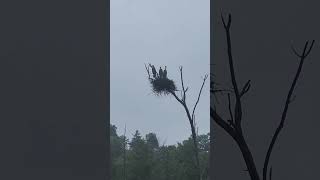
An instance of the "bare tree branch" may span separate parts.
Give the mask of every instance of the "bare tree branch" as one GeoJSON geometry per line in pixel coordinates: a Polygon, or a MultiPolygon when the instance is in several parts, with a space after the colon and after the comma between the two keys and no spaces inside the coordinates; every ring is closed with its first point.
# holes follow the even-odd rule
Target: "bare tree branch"
{"type": "MultiPolygon", "coordinates": [[[[234,126],[232,123],[228,124],[216,111],[216,107],[210,107],[210,114],[211,118],[231,136],[236,142],[242,153],[244,159],[246,163],[248,171],[252,180],[259,180],[260,178],[258,171],[256,170],[256,166],[249,148],[244,138],[241,126],[242,115],[241,98],[243,96],[250,90],[252,81],[248,80],[240,91],[239,91],[236,79],[233,60],[232,51],[230,30],[231,24],[231,14],[228,15],[228,20],[226,21],[221,12],[221,17],[224,29],[226,34],[227,44],[227,49],[229,68],[231,76],[231,80],[235,96],[234,114],[232,113],[230,93],[228,93],[228,107],[231,118],[230,122],[234,122],[234,126]]],[[[298,53],[298,52],[291,44],[291,48],[293,52],[300,60],[300,62],[287,96],[285,104],[279,125],[276,130],[268,147],[264,163],[263,172],[263,180],[267,180],[268,167],[269,169],[269,180],[273,179],[272,178],[272,167],[269,168],[268,166],[273,148],[281,131],[283,128],[286,118],[289,106],[290,103],[294,100],[295,96],[292,99],[293,92],[299,78],[305,58],[309,55],[314,45],[314,39],[309,46],[309,41],[306,41],[302,53],[298,53]]],[[[214,83],[212,81],[210,90],[211,94],[215,95],[217,91],[213,87],[214,83]]]]}
{"type": "Polygon", "coordinates": [[[151,79],[150,74],[149,65],[148,67],[145,63],[145,67],[148,74],[148,78],[151,79]]]}
{"type": "Polygon", "coordinates": [[[212,93],[210,94],[214,94],[213,95],[215,99],[214,106],[216,101],[217,104],[219,104],[219,101],[217,96],[216,93],[212,93]]]}
{"type": "Polygon", "coordinates": [[[312,49],[315,41],[314,39],[311,44],[311,45],[307,51],[307,49],[309,41],[306,41],[302,54],[299,54],[295,49],[291,43],[291,48],[295,55],[301,58],[304,57],[304,58],[308,56],[312,49]]]}
{"type": "Polygon", "coordinates": [[[268,166],[273,148],[280,133],[283,128],[286,118],[289,105],[292,100],[291,99],[294,89],[296,85],[302,69],[305,59],[309,54],[313,46],[314,42],[314,40],[313,40],[311,45],[307,51],[308,43],[309,43],[308,40],[305,44],[302,54],[296,54],[296,53],[295,49],[294,52],[299,58],[300,56],[300,62],[297,70],[292,83],[289,90],[285,103],[283,112],[281,118],[281,120],[273,136],[268,148],[264,163],[263,172],[263,180],[267,180],[267,174],[268,166]]]}
{"type": "Polygon", "coordinates": [[[183,74],[182,70],[183,72],[183,67],[181,66],[179,67],[180,71],[180,76],[181,80],[182,88],[183,93],[182,100],[183,101],[185,102],[186,98],[186,92],[188,89],[189,88],[185,89],[184,84],[183,78],[183,74]]]}
{"type": "MultiPolygon", "coordinates": [[[[210,82],[210,93],[214,94],[215,93],[231,92],[233,92],[233,91],[228,89],[222,88],[216,88],[214,87],[221,84],[218,83],[213,81],[213,80],[211,81],[210,82]]],[[[215,75],[211,73],[210,76],[211,80],[212,79],[216,76],[215,75]]],[[[211,65],[213,65],[212,63],[211,65]]]]}
{"type": "Polygon", "coordinates": [[[304,54],[306,58],[307,55],[308,56],[311,51],[311,50],[313,47],[315,40],[313,40],[310,47],[309,47],[308,51],[304,54]]]}
{"type": "Polygon", "coordinates": [[[269,174],[269,180],[272,180],[272,167],[270,167],[269,174]]]}
{"type": "Polygon", "coordinates": [[[200,164],[199,160],[198,151],[197,134],[196,130],[195,115],[194,115],[196,107],[199,102],[203,87],[208,75],[207,75],[204,77],[202,85],[199,92],[198,97],[193,109],[192,113],[191,115],[188,107],[186,103],[186,93],[189,87],[185,88],[183,78],[183,70],[182,66],[179,67],[180,71],[181,85],[182,86],[181,95],[182,96],[181,99],[176,95],[174,91],[170,91],[170,92],[175,98],[184,108],[186,113],[191,127],[193,143],[194,143],[194,150],[195,154],[196,164],[199,174],[199,180],[201,177],[200,164]]]}
{"type": "Polygon", "coordinates": [[[189,87],[187,87],[184,92],[186,93],[188,91],[189,87]]]}
{"type": "Polygon", "coordinates": [[[228,20],[227,25],[224,19],[222,13],[221,16],[224,26],[226,34],[227,40],[227,48],[229,64],[229,68],[231,76],[231,79],[235,95],[236,99],[234,114],[235,126],[236,124],[235,128],[241,133],[242,133],[241,123],[242,115],[242,110],[241,106],[240,95],[237,84],[235,72],[234,67],[232,52],[231,39],[230,31],[231,21],[231,14],[228,15],[228,20]]]}
{"type": "Polygon", "coordinates": [[[231,21],[232,19],[231,18],[231,14],[228,15],[228,22],[226,23],[223,17],[222,12],[221,11],[221,18],[225,29],[229,31],[231,25],[231,21]]]}
{"type": "Polygon", "coordinates": [[[295,49],[291,43],[291,48],[295,55],[299,57],[301,57],[297,51],[295,49]]]}
{"type": "Polygon", "coordinates": [[[179,99],[179,98],[175,93],[174,91],[169,92],[172,94],[179,103],[183,105],[185,103],[183,101],[179,99]]]}
{"type": "MultiPolygon", "coordinates": [[[[227,41],[227,48],[229,67],[230,72],[231,76],[231,80],[236,100],[234,110],[234,128],[231,123],[230,125],[227,123],[219,116],[218,116],[214,109],[211,109],[210,114],[214,119],[216,123],[224,129],[235,141],[240,149],[244,159],[250,176],[252,180],[259,180],[260,178],[254,161],[250,150],[243,136],[241,125],[242,113],[241,100],[241,96],[247,92],[250,88],[250,81],[247,82],[241,92],[240,94],[237,83],[236,78],[233,61],[230,30],[231,24],[231,14],[228,15],[228,20],[227,24],[221,13],[222,21],[224,25],[227,41]]],[[[228,101],[232,102],[230,101],[230,94],[228,101]]]]}
{"type": "Polygon", "coordinates": [[[251,86],[251,80],[248,80],[244,87],[243,88],[240,94],[240,98],[241,97],[248,92],[251,86]]]}
{"type": "MultiPolygon", "coordinates": [[[[199,102],[203,87],[204,87],[205,82],[208,77],[208,75],[204,75],[206,76],[203,78],[203,80],[200,90],[198,94],[198,97],[193,109],[192,113],[192,117],[194,117],[195,110],[199,102]]],[[[194,121],[194,118],[193,119],[194,121]]]]}
{"type": "Polygon", "coordinates": [[[209,91],[212,93],[227,92],[233,92],[233,91],[226,89],[216,89],[214,90],[209,91]]]}
{"type": "Polygon", "coordinates": [[[231,137],[235,138],[236,134],[235,130],[226,122],[223,119],[216,111],[216,110],[210,107],[210,115],[216,123],[226,131],[231,137]]]}
{"type": "Polygon", "coordinates": [[[231,121],[233,124],[234,126],[234,120],[231,106],[230,93],[228,93],[228,106],[230,117],[231,117],[231,121]]]}

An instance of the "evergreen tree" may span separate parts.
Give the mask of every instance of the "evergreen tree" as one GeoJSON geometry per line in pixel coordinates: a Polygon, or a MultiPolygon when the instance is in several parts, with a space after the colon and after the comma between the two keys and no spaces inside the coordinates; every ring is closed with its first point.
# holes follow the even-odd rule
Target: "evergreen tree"
{"type": "MultiPolygon", "coordinates": [[[[193,180],[198,177],[197,171],[194,163],[195,159],[193,155],[194,151],[194,147],[193,140],[191,136],[186,140],[176,145],[172,145],[164,146],[166,145],[159,146],[159,142],[155,133],[147,133],[144,139],[137,130],[129,143],[129,148],[126,149],[126,180],[193,180]]],[[[123,157],[124,149],[124,143],[125,141],[124,136],[117,136],[117,128],[114,126],[110,126],[111,154],[111,160],[112,172],[111,174],[112,180],[124,180],[124,155],[123,157]]],[[[209,160],[210,135],[209,134],[205,134],[197,136],[199,147],[199,156],[201,175],[201,180],[207,180],[209,160]]]]}

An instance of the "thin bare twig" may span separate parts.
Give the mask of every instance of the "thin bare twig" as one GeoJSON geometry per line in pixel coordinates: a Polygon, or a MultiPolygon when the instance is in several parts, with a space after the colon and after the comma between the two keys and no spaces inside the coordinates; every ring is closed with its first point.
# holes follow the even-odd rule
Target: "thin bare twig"
{"type": "Polygon", "coordinates": [[[231,103],[230,97],[230,93],[228,93],[228,107],[231,120],[231,121],[234,125],[234,120],[232,112],[231,103]]]}
{"type": "Polygon", "coordinates": [[[145,64],[144,64],[147,72],[148,74],[148,78],[151,79],[150,74],[149,66],[148,66],[145,64]]]}
{"type": "Polygon", "coordinates": [[[248,80],[247,82],[240,93],[240,97],[241,97],[248,92],[251,86],[251,80],[248,80]]]}
{"type": "Polygon", "coordinates": [[[205,75],[204,79],[203,77],[203,80],[200,90],[198,94],[198,97],[193,109],[192,113],[192,117],[194,117],[195,110],[199,102],[202,91],[206,80],[208,77],[208,75],[205,75]]]}
{"type": "Polygon", "coordinates": [[[233,88],[236,100],[235,102],[234,113],[233,120],[234,118],[234,123],[233,128],[231,122],[230,125],[224,120],[211,108],[210,114],[218,125],[222,127],[235,141],[240,149],[246,164],[250,176],[252,180],[259,180],[260,178],[254,161],[250,150],[243,136],[241,125],[242,116],[241,97],[244,94],[249,91],[250,85],[250,81],[248,81],[242,90],[240,95],[237,83],[236,78],[233,61],[230,30],[231,24],[231,14],[228,15],[228,22],[226,22],[221,13],[221,17],[224,27],[226,35],[227,41],[227,48],[229,67],[231,78],[233,88]]]}
{"type": "Polygon", "coordinates": [[[235,138],[236,137],[236,133],[234,129],[224,120],[223,119],[216,111],[216,110],[211,107],[210,108],[210,115],[213,120],[228,133],[231,137],[235,138]]]}
{"type": "Polygon", "coordinates": [[[171,93],[180,104],[184,105],[184,102],[176,95],[174,91],[169,92],[171,93]]]}
{"type": "MultiPolygon", "coordinates": [[[[228,95],[229,111],[231,118],[231,123],[234,119],[234,126],[230,123],[229,125],[216,111],[216,107],[210,107],[210,114],[211,118],[231,136],[236,142],[242,153],[244,159],[246,163],[248,171],[252,180],[259,180],[260,177],[256,169],[256,166],[249,148],[243,136],[242,131],[241,124],[242,116],[241,97],[246,94],[249,90],[251,86],[250,80],[246,82],[240,92],[237,84],[236,77],[234,67],[232,54],[231,39],[230,31],[231,23],[231,14],[228,15],[228,20],[226,21],[221,12],[221,17],[227,40],[227,48],[229,67],[230,72],[231,76],[231,80],[236,100],[234,110],[234,117],[231,108],[230,92],[228,95]]],[[[273,148],[278,136],[284,125],[289,105],[294,99],[292,95],[298,79],[300,75],[305,58],[309,55],[314,45],[314,39],[309,47],[309,41],[306,42],[301,55],[298,52],[291,44],[291,48],[294,54],[299,57],[300,61],[297,71],[295,75],[287,96],[285,104],[280,123],[276,130],[268,147],[264,163],[263,172],[263,180],[266,180],[267,178],[268,165],[273,148]]],[[[272,178],[272,166],[269,170],[269,180],[273,179],[272,178]]],[[[215,96],[215,89],[211,88],[210,91],[215,96]]]]}
{"type": "Polygon", "coordinates": [[[267,174],[268,166],[273,148],[278,137],[282,129],[283,129],[286,118],[289,105],[292,100],[291,97],[300,75],[302,70],[303,64],[305,60],[305,59],[309,54],[314,44],[314,40],[313,40],[311,45],[307,51],[309,41],[306,42],[302,53],[298,55],[296,50],[294,50],[294,53],[300,58],[300,62],[297,70],[292,83],[289,90],[285,103],[283,112],[281,118],[281,120],[273,136],[268,148],[264,163],[263,172],[263,180],[267,180],[267,174]]]}
{"type": "Polygon", "coordinates": [[[272,180],[272,167],[270,167],[269,174],[269,180],[272,180]]]}
{"type": "Polygon", "coordinates": [[[231,79],[235,95],[236,99],[234,117],[236,128],[239,133],[242,133],[241,123],[242,115],[242,111],[240,98],[240,94],[238,88],[234,67],[232,52],[230,29],[231,25],[231,14],[228,15],[228,20],[227,24],[221,12],[221,16],[222,20],[225,30],[227,41],[227,49],[229,64],[229,68],[231,76],[231,79]]]}
{"type": "Polygon", "coordinates": [[[184,85],[183,76],[183,67],[181,66],[179,67],[180,71],[180,75],[182,87],[183,94],[182,99],[182,101],[186,102],[186,93],[188,89],[189,88],[185,89],[184,85]]]}
{"type": "Polygon", "coordinates": [[[221,11],[221,18],[225,29],[229,31],[231,25],[231,21],[232,19],[231,18],[231,14],[228,15],[228,22],[226,23],[223,17],[222,12],[221,11]]]}
{"type": "MultiPolygon", "coordinates": [[[[311,44],[311,45],[308,50],[305,54],[305,57],[308,56],[311,51],[311,50],[313,47],[315,40],[313,40],[311,44]]],[[[306,46],[307,46],[307,45],[306,44],[306,46]]],[[[306,47],[305,46],[305,48],[306,48],[306,47]]]]}
{"type": "Polygon", "coordinates": [[[297,51],[295,49],[291,43],[291,48],[295,55],[299,57],[301,57],[297,51]]]}
{"type": "Polygon", "coordinates": [[[203,88],[207,78],[208,78],[208,75],[205,75],[204,79],[199,92],[197,100],[193,108],[192,114],[191,115],[188,107],[186,103],[186,93],[188,90],[188,86],[186,89],[184,85],[183,74],[183,69],[181,65],[179,68],[180,72],[181,86],[182,86],[181,95],[181,99],[176,95],[174,91],[169,92],[175,97],[175,98],[184,108],[186,112],[191,128],[192,133],[192,137],[194,145],[194,149],[196,161],[196,165],[199,173],[199,180],[201,175],[200,166],[198,153],[197,134],[195,119],[195,111],[200,99],[200,97],[202,93],[203,88]]]}

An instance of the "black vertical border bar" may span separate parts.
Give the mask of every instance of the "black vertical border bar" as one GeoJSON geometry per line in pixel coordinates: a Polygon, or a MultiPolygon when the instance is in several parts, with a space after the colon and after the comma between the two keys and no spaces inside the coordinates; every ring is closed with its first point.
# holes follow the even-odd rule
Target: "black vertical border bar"
{"type": "Polygon", "coordinates": [[[111,174],[110,151],[110,126],[110,0],[102,0],[105,1],[106,13],[105,15],[106,19],[106,32],[106,38],[105,36],[106,42],[106,71],[107,79],[106,77],[107,90],[106,94],[107,93],[106,97],[107,99],[106,101],[107,105],[106,109],[107,113],[106,127],[107,145],[107,150],[106,155],[107,159],[106,160],[107,164],[106,169],[107,167],[106,179],[109,180],[111,179],[111,174]]]}
{"type": "Polygon", "coordinates": [[[41,1],[37,0],[25,1],[21,0],[17,1],[3,0],[0,6],[1,17],[0,66],[0,109],[0,137],[1,147],[0,151],[1,167],[0,179],[17,179],[48,180],[57,179],[61,180],[84,179],[91,175],[92,179],[110,179],[109,154],[109,123],[110,107],[109,68],[110,62],[109,29],[110,5],[109,0],[96,0],[92,1],[74,0],[41,1]],[[89,113],[85,112],[91,103],[93,107],[89,113]],[[90,51],[85,51],[90,47],[87,43],[94,45],[90,51]]]}
{"type": "MultiPolygon", "coordinates": [[[[210,66],[210,74],[212,74],[211,63],[212,65],[214,61],[213,59],[214,43],[213,39],[214,23],[214,17],[213,8],[214,10],[213,3],[214,5],[213,0],[210,0],[210,66]]],[[[210,149],[209,162],[210,160],[209,170],[210,180],[213,180],[213,153],[214,145],[213,141],[214,129],[214,124],[210,116],[210,149]]],[[[210,107],[212,103],[211,100],[211,93],[210,95],[210,107]]],[[[210,81],[211,81],[211,76],[210,79],[209,77],[210,81]]]]}

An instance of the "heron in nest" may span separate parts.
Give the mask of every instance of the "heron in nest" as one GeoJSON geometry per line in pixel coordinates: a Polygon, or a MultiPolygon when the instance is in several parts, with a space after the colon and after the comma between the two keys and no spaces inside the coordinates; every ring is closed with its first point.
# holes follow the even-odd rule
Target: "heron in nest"
{"type": "Polygon", "coordinates": [[[167,78],[167,72],[166,67],[167,67],[166,65],[163,73],[163,77],[166,78],[167,78]]]}
{"type": "Polygon", "coordinates": [[[149,65],[152,69],[153,77],[156,78],[157,78],[157,72],[154,65],[149,64],[149,65]]]}
{"type": "MultiPolygon", "coordinates": [[[[149,77],[150,85],[151,83],[152,91],[157,95],[167,95],[177,90],[176,86],[173,80],[167,78],[167,74],[166,65],[164,72],[161,67],[160,67],[158,76],[157,74],[155,66],[150,64],[149,66],[151,67],[153,75],[153,78],[149,77]]],[[[149,74],[149,70],[147,69],[148,74],[149,74]]]]}
{"type": "Polygon", "coordinates": [[[160,78],[163,78],[163,71],[161,67],[160,66],[159,73],[160,78]]]}

